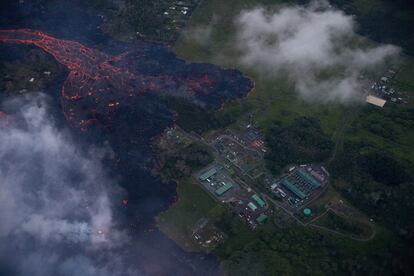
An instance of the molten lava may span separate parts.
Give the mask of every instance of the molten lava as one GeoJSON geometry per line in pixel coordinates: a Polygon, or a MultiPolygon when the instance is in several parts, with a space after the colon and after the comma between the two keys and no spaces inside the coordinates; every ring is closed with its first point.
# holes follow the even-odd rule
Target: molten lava
{"type": "MultiPolygon", "coordinates": [[[[113,112],[122,105],[128,104],[130,98],[139,94],[152,92],[177,94],[195,98],[199,101],[206,101],[205,96],[214,91],[218,94],[231,94],[229,90],[235,90],[238,95],[244,95],[252,87],[251,82],[243,78],[241,87],[235,87],[240,80],[239,75],[233,82],[223,78],[221,74],[235,75],[234,71],[217,69],[211,65],[189,65],[182,61],[174,61],[175,67],[171,68],[165,65],[162,60],[154,61],[152,57],[142,57],[145,63],[138,66],[143,67],[138,70],[132,67],[127,53],[114,57],[95,49],[89,48],[77,42],[52,37],[42,32],[24,29],[16,30],[0,30],[0,42],[7,43],[15,43],[33,45],[42,49],[53,56],[58,62],[67,67],[69,73],[61,89],[62,108],[66,118],[72,126],[85,130],[89,125],[97,123],[105,126],[110,125],[113,112]]],[[[141,57],[134,56],[135,60],[141,57]]],[[[229,98],[235,96],[222,96],[229,98]]]]}

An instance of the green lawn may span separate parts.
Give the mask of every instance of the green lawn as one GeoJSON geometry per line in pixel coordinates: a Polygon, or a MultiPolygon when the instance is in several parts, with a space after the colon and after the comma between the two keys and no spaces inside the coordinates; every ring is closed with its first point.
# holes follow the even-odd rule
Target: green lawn
{"type": "Polygon", "coordinates": [[[369,239],[373,234],[374,236],[373,230],[374,231],[373,227],[364,222],[359,221],[342,215],[338,215],[331,211],[329,211],[317,220],[315,224],[343,234],[350,237],[354,238],[363,239],[369,239]]]}
{"type": "Polygon", "coordinates": [[[196,224],[200,219],[208,217],[214,217],[220,215],[221,211],[223,207],[217,204],[210,195],[199,186],[193,178],[187,178],[179,181],[177,188],[178,201],[166,211],[160,214],[157,218],[157,224],[161,231],[174,240],[183,248],[189,251],[200,251],[200,248],[193,241],[191,237],[193,229],[196,224]]]}

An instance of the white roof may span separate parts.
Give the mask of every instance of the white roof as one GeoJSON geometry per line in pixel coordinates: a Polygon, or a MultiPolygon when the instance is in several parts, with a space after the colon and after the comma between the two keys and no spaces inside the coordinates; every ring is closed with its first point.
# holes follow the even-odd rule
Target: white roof
{"type": "Polygon", "coordinates": [[[366,102],[367,102],[374,105],[378,106],[382,108],[385,105],[386,101],[386,100],[376,97],[377,96],[368,95],[366,98],[366,102]]]}

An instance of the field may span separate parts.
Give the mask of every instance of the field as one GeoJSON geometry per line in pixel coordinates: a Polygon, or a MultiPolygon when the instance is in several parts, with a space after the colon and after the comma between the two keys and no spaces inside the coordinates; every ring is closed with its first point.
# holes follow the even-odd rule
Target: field
{"type": "MultiPolygon", "coordinates": [[[[251,116],[262,132],[267,133],[276,120],[288,126],[297,118],[305,116],[318,119],[325,134],[332,137],[336,147],[328,162],[334,173],[333,188],[337,191],[331,191],[325,198],[337,198],[355,206],[365,222],[356,222],[334,214],[330,211],[315,222],[335,231],[340,229],[345,236],[337,235],[314,228],[297,226],[290,220],[273,218],[263,229],[253,233],[234,216],[226,212],[222,214],[217,224],[220,229],[228,235],[228,240],[214,251],[222,260],[227,270],[233,274],[254,275],[290,275],[294,274],[321,275],[329,273],[338,275],[370,273],[387,274],[392,266],[390,262],[400,262],[407,249],[392,224],[406,230],[410,208],[398,214],[398,203],[410,206],[408,199],[412,191],[405,186],[388,187],[374,181],[364,170],[365,155],[385,150],[387,158],[383,160],[396,160],[409,170],[413,171],[414,155],[411,149],[414,138],[412,115],[414,89],[414,63],[412,58],[403,55],[401,70],[393,81],[393,85],[400,89],[409,100],[409,104],[401,105],[389,104],[383,109],[361,104],[346,105],[301,101],[294,90],[294,84],[285,76],[281,75],[272,79],[263,78],[257,70],[244,67],[238,61],[240,54],[233,44],[235,31],[234,20],[241,10],[261,5],[274,4],[284,4],[297,1],[257,1],[251,0],[237,1],[206,0],[196,11],[187,29],[187,33],[181,36],[174,48],[178,56],[193,61],[214,63],[227,68],[236,68],[255,81],[255,89],[245,99],[227,104],[214,115],[219,116],[236,118],[236,121],[246,120],[251,116]],[[366,222],[371,216],[376,223],[374,239],[365,241],[355,241],[345,235],[359,236],[363,240],[372,234],[366,222]],[[190,34],[206,27],[210,30],[210,38],[207,42],[199,43],[190,34]],[[385,200],[377,202],[369,199],[375,195],[385,200]],[[341,176],[341,168],[343,173],[357,176],[349,178],[341,176]],[[343,167],[344,163],[354,164],[355,167],[343,167]],[[361,259],[365,260],[363,267],[357,265],[361,259]],[[356,155],[348,156],[349,151],[356,155]],[[356,162],[362,158],[364,162],[356,162]]],[[[354,1],[362,11],[371,5],[371,1],[354,1]]],[[[321,202],[314,202],[321,214],[325,208],[321,202]]]]}
{"type": "Polygon", "coordinates": [[[180,181],[177,187],[177,191],[178,201],[166,211],[158,216],[157,221],[157,225],[164,233],[177,242],[180,246],[189,251],[200,251],[201,249],[191,238],[194,229],[198,221],[205,218],[215,217],[222,212],[222,207],[217,204],[212,197],[199,186],[194,179],[187,178],[180,181]]]}
{"type": "Polygon", "coordinates": [[[318,226],[324,227],[330,230],[340,233],[344,236],[359,240],[367,240],[376,234],[375,233],[372,227],[366,223],[353,219],[339,215],[329,210],[325,215],[318,219],[315,224],[318,226]]]}

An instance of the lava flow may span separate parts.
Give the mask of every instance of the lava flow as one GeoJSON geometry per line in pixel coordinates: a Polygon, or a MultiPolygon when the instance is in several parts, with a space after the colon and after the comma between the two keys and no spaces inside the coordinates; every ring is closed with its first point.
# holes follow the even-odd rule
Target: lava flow
{"type": "MultiPolygon", "coordinates": [[[[153,61],[154,57],[143,56],[139,71],[131,65],[130,59],[135,58],[139,64],[140,55],[132,57],[127,53],[114,57],[95,49],[89,48],[77,42],[52,37],[42,32],[26,29],[0,30],[0,42],[33,45],[42,49],[53,56],[58,62],[67,67],[69,74],[61,89],[62,108],[66,118],[72,126],[85,130],[92,124],[99,123],[105,126],[111,123],[112,113],[121,105],[128,104],[130,97],[149,92],[167,93],[171,91],[171,94],[184,93],[200,102],[206,101],[211,91],[217,92],[215,97],[230,98],[245,94],[252,88],[251,82],[242,77],[233,70],[222,70],[215,66],[202,64],[188,64],[176,58],[167,58],[168,61],[153,61]],[[237,76],[232,83],[222,76],[226,75],[237,76]],[[164,63],[169,61],[174,65],[174,69],[169,66],[167,71],[164,63]],[[241,79],[242,87],[236,85],[241,79]],[[232,97],[230,91],[236,91],[232,97]]],[[[154,44],[144,44],[147,48],[154,44]]]]}

